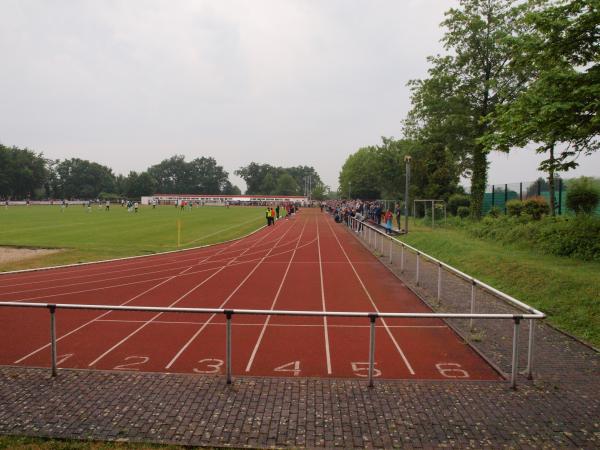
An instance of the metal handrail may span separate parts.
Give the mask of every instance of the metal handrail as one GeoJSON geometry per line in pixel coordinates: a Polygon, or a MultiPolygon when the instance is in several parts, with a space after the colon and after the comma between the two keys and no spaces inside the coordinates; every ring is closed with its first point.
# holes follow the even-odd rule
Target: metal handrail
{"type": "Polygon", "coordinates": [[[545,314],[538,310],[520,301],[515,298],[496,289],[484,282],[475,278],[424,252],[392,236],[387,235],[377,228],[365,222],[359,221],[353,217],[349,216],[349,219],[360,223],[364,226],[369,228],[376,232],[405,247],[417,254],[422,256],[432,262],[441,266],[445,269],[481,288],[510,303],[533,314],[543,316],[535,318],[546,318],[545,314]]]}
{"type": "MultiPolygon", "coordinates": [[[[423,252],[408,244],[383,232],[379,229],[363,221],[359,221],[354,217],[348,215],[347,226],[357,231],[364,227],[374,233],[367,233],[368,237],[364,237],[365,244],[377,249],[377,235],[381,236],[381,253],[384,254],[384,237],[390,240],[389,263],[393,264],[393,242],[401,245],[401,260],[400,271],[404,272],[404,247],[416,253],[416,285],[419,286],[420,262],[420,255],[438,265],[437,286],[437,302],[441,302],[442,284],[442,268],[471,283],[470,316],[470,328],[473,329],[473,319],[480,317],[474,317],[476,287],[477,286],[509,304],[519,309],[526,311],[530,314],[524,314],[521,318],[529,320],[528,350],[526,374],[529,380],[533,378],[534,330],[534,320],[544,319],[546,317],[544,313],[528,305],[453,267],[428,254],[423,252]]],[[[516,370],[518,355],[519,325],[520,318],[513,318],[515,324],[513,336],[513,341],[511,385],[514,389],[516,385],[516,370]]],[[[448,316],[441,318],[468,318],[460,315],[454,317],[448,316]]],[[[486,313],[485,318],[499,318],[486,313]]]]}
{"type": "Polygon", "coordinates": [[[516,388],[516,377],[518,369],[518,346],[519,324],[522,319],[537,319],[542,317],[534,314],[478,314],[456,313],[395,313],[373,312],[321,311],[273,310],[235,309],[215,308],[197,308],[133,306],[90,305],[76,304],[32,303],[13,301],[15,302],[0,302],[0,307],[47,308],[50,313],[51,359],[51,368],[52,376],[57,376],[56,323],[56,311],[60,309],[83,310],[101,310],[143,312],[180,313],[209,314],[224,314],[226,318],[226,373],[227,383],[231,384],[232,379],[231,366],[231,321],[233,315],[259,315],[337,317],[359,317],[368,318],[370,322],[369,363],[369,387],[373,386],[374,357],[375,345],[375,323],[378,318],[464,318],[495,319],[512,319],[514,323],[513,348],[513,357],[510,384],[512,388],[516,388]]]}

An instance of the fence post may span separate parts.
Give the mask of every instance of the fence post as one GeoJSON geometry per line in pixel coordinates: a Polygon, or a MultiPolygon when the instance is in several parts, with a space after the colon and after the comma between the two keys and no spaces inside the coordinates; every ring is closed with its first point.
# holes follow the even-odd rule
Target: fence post
{"type": "Polygon", "coordinates": [[[392,264],[393,262],[393,239],[394,238],[390,237],[389,255],[389,263],[392,264]]]}
{"type": "MultiPolygon", "coordinates": [[[[471,293],[471,301],[470,314],[474,314],[475,305],[476,285],[475,279],[470,280],[472,284],[471,293]]],[[[473,318],[471,318],[470,321],[470,329],[472,332],[473,328],[473,318]]]]}
{"type": "Polygon", "coordinates": [[[226,378],[227,384],[231,384],[232,382],[231,352],[231,322],[233,311],[231,310],[225,310],[224,312],[226,316],[226,378]]]}
{"type": "Polygon", "coordinates": [[[373,313],[369,314],[370,324],[370,337],[369,360],[369,365],[368,378],[369,382],[368,386],[372,388],[374,386],[373,379],[374,364],[375,342],[375,324],[377,315],[373,313]]]}
{"type": "Polygon", "coordinates": [[[533,372],[533,355],[534,335],[535,319],[529,319],[529,334],[528,353],[527,366],[526,375],[529,380],[533,379],[532,370],[533,372]]]}
{"type": "Polygon", "coordinates": [[[512,389],[516,389],[516,380],[518,371],[519,349],[519,327],[521,318],[517,316],[518,317],[513,317],[514,322],[513,339],[512,367],[510,384],[512,389]]]}
{"type": "Polygon", "coordinates": [[[504,214],[506,214],[507,213],[507,209],[506,204],[508,200],[508,191],[507,184],[505,184],[505,188],[504,203],[504,214]]]}
{"type": "Polygon", "coordinates": [[[524,183],[520,182],[520,201],[524,200],[523,199],[523,191],[522,186],[523,188],[523,184],[524,183]]]}
{"type": "Polygon", "coordinates": [[[539,179],[537,182],[537,196],[541,196],[541,182],[539,179]]]}
{"type": "Polygon", "coordinates": [[[50,327],[51,349],[51,376],[56,378],[57,374],[57,359],[56,336],[56,322],[55,318],[56,306],[55,304],[50,304],[46,307],[48,307],[50,314],[50,327]]]}
{"type": "Polygon", "coordinates": [[[383,258],[384,255],[384,236],[385,235],[381,234],[381,252],[383,258]]]}
{"type": "Polygon", "coordinates": [[[416,285],[419,286],[419,268],[420,258],[420,254],[421,253],[417,252],[416,257],[416,285]]]}
{"type": "Polygon", "coordinates": [[[494,208],[495,204],[495,185],[492,185],[492,204],[491,208],[494,208]]]}

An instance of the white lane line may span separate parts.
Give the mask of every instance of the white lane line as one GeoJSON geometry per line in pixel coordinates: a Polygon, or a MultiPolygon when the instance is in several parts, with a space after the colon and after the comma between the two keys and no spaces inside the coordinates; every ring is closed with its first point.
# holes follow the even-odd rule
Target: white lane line
{"type": "MultiPolygon", "coordinates": [[[[269,256],[271,252],[281,241],[295,226],[296,222],[289,226],[285,233],[273,244],[266,255],[259,261],[248,275],[235,288],[233,292],[225,299],[221,305],[216,308],[222,309],[225,305],[259,267],[265,259],[269,256]]],[[[169,369],[178,359],[183,353],[202,332],[217,314],[212,314],[207,321],[182,347],[165,367],[165,369],[169,369]]]]}
{"type": "MultiPolygon", "coordinates": [[[[29,276],[37,278],[48,276],[55,276],[57,271],[70,270],[77,269],[77,272],[82,273],[92,271],[96,271],[103,265],[108,265],[109,268],[133,266],[139,263],[143,264],[145,261],[162,260],[172,261],[180,255],[195,255],[194,260],[199,256],[205,256],[204,251],[213,249],[225,245],[229,248],[233,242],[240,241],[256,237],[259,231],[263,230],[267,226],[263,226],[248,234],[240,237],[218,243],[183,249],[162,252],[154,254],[133,256],[96,261],[37,268],[31,269],[18,270],[0,273],[0,282],[8,280],[27,280],[29,276]]],[[[145,266],[139,266],[142,270],[145,266]]],[[[129,270],[136,270],[135,267],[129,270]]],[[[32,281],[36,283],[39,281],[32,281]]]]}
{"type": "MultiPolygon", "coordinates": [[[[317,231],[317,242],[319,259],[320,279],[321,294],[322,304],[323,311],[326,311],[324,284],[323,269],[321,252],[320,245],[319,217],[319,216],[316,217],[317,231]]],[[[331,363],[330,348],[329,340],[328,329],[327,317],[323,317],[323,321],[325,344],[328,374],[332,373],[331,363]]]]}
{"type": "MultiPolygon", "coordinates": [[[[152,280],[140,280],[134,282],[111,285],[107,285],[95,288],[83,289],[83,290],[42,295],[34,297],[30,297],[19,299],[10,299],[10,301],[22,302],[78,294],[108,289],[145,283],[152,280]]],[[[224,266],[216,266],[211,268],[190,272],[177,274],[175,277],[188,276],[219,269],[224,266]]],[[[244,260],[230,265],[233,266],[252,263],[260,260],[262,258],[254,258],[256,259],[244,260]]],[[[208,259],[219,254],[219,251],[216,254],[210,255],[205,258],[193,266],[201,266],[208,259]]],[[[228,259],[210,261],[210,263],[219,263],[233,260],[237,257],[227,258],[228,259]]],[[[285,254],[293,251],[290,249],[278,253],[274,253],[270,256],[276,256],[285,254]]],[[[0,296],[8,295],[12,293],[0,293],[0,296]]],[[[246,256],[257,253],[253,252],[250,252],[244,256],[246,256]]],[[[314,240],[303,245],[303,246],[310,245],[314,240]]],[[[154,277],[153,280],[166,278],[169,278],[168,277],[158,278],[154,277]]],[[[22,293],[29,291],[18,291],[22,293]]],[[[112,279],[107,279],[105,281],[109,281],[112,279]]],[[[144,274],[152,274],[152,272],[144,274]]],[[[282,245],[289,245],[287,243],[282,245]]]]}
{"type": "MultiPolygon", "coordinates": [[[[326,221],[340,248],[344,254],[354,273],[357,279],[361,285],[364,291],[371,303],[376,312],[380,312],[376,305],[371,295],[358,273],[355,267],[348,256],[337,235],[333,229],[328,221],[326,221]]],[[[411,375],[416,375],[412,367],[404,353],[396,340],[393,335],[386,322],[384,318],[380,318],[385,327],[388,334],[393,343],[404,362],[411,375]]]]}
{"type": "MultiPolygon", "coordinates": [[[[155,320],[153,324],[170,325],[203,325],[207,322],[201,321],[167,321],[155,320]]],[[[428,329],[433,328],[449,328],[445,325],[388,325],[389,328],[412,328],[417,329],[424,328],[428,329]]],[[[306,327],[321,328],[323,324],[285,324],[269,323],[268,327],[306,327]]],[[[100,319],[95,322],[118,323],[145,323],[145,320],[111,319],[100,319]]],[[[328,328],[370,328],[370,325],[356,325],[332,324],[328,328]]],[[[265,323],[246,323],[234,322],[231,326],[244,326],[263,327],[265,323]]],[[[224,326],[227,324],[223,322],[211,322],[209,326],[224,326]]],[[[376,328],[385,328],[385,325],[376,325],[376,328]]]]}
{"type": "Polygon", "coordinates": [[[197,242],[212,236],[220,234],[225,231],[245,225],[252,222],[257,222],[264,219],[260,219],[254,218],[250,220],[245,222],[244,222],[219,230],[216,232],[206,235],[202,236],[199,238],[184,243],[184,245],[189,245],[189,244],[197,242]]]}
{"type": "MultiPolygon", "coordinates": [[[[273,301],[271,305],[270,309],[273,310],[282,290],[290,268],[295,255],[302,238],[303,234],[305,230],[307,221],[305,221],[299,237],[297,241],[296,245],[287,266],[284,274],[281,280],[277,291],[273,301]]],[[[247,364],[245,371],[248,372],[250,371],[255,357],[262,341],[265,331],[270,321],[271,316],[267,316],[262,328],[259,336],[256,342],[252,353],[247,364]]]]}
{"type": "MultiPolygon", "coordinates": [[[[126,336],[99,356],[88,365],[89,368],[95,365],[102,359],[150,324],[157,318],[166,313],[161,312],[155,315],[149,320],[145,321],[145,323],[126,336]]],[[[181,296],[167,307],[171,308],[180,302],[226,268],[237,258],[242,256],[253,247],[250,246],[227,264],[223,266],[215,272],[181,296]]],[[[262,239],[256,241],[255,244],[259,243],[273,232],[272,230],[271,232],[264,235],[262,239]]]]}
{"type": "MultiPolygon", "coordinates": [[[[57,338],[56,343],[84,328],[98,320],[106,316],[113,311],[106,311],[93,319],[57,338]]],[[[149,292],[172,280],[175,276],[166,279],[135,296],[121,304],[118,306],[123,306],[128,304],[149,292]]],[[[34,351],[14,362],[16,364],[20,363],[41,351],[50,347],[51,343],[49,343],[34,351]]],[[[240,241],[235,241],[223,248],[231,247],[240,241]]],[[[211,257],[208,255],[207,259],[211,257]]],[[[192,267],[191,265],[188,269],[192,267]]]]}

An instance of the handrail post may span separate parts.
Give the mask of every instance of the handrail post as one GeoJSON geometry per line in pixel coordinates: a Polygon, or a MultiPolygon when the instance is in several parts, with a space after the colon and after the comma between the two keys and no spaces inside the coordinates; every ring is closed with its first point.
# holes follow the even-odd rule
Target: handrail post
{"type": "Polygon", "coordinates": [[[513,318],[514,322],[513,339],[512,367],[510,384],[512,389],[516,389],[516,381],[518,370],[519,348],[519,327],[521,318],[517,316],[513,318]]]}
{"type": "Polygon", "coordinates": [[[389,247],[389,263],[392,264],[393,262],[393,239],[391,236],[389,239],[390,244],[389,247]]]}
{"type": "Polygon", "coordinates": [[[374,364],[375,342],[375,324],[377,317],[377,315],[373,313],[369,314],[370,326],[370,337],[369,360],[369,365],[368,378],[369,382],[368,386],[372,388],[374,385],[373,380],[374,364]]]}
{"type": "MultiPolygon", "coordinates": [[[[476,285],[475,279],[470,280],[472,284],[471,293],[471,299],[470,314],[474,314],[475,305],[476,285]]],[[[472,332],[473,328],[473,318],[471,318],[470,321],[470,329],[472,332]]]]}
{"type": "Polygon", "coordinates": [[[442,266],[440,262],[438,265],[438,274],[437,293],[437,301],[438,305],[440,304],[441,300],[442,280],[442,266]]]}
{"type": "Polygon", "coordinates": [[[404,272],[405,254],[404,256],[405,247],[403,243],[401,246],[401,263],[400,272],[402,273],[404,272]]]}
{"type": "Polygon", "coordinates": [[[416,254],[416,286],[419,286],[419,278],[420,258],[420,254],[418,251],[416,254]]]}
{"type": "Polygon", "coordinates": [[[48,307],[50,314],[50,327],[51,349],[51,376],[56,378],[57,374],[57,359],[56,336],[56,321],[55,317],[56,309],[56,304],[50,304],[46,307],[48,307]]]}
{"type": "Polygon", "coordinates": [[[529,319],[529,337],[528,350],[527,367],[526,374],[528,379],[531,380],[533,379],[532,369],[533,371],[533,355],[534,335],[534,331],[535,323],[534,319],[529,319]]]}
{"type": "Polygon", "coordinates": [[[384,236],[383,234],[379,235],[381,236],[381,251],[382,257],[385,256],[384,253],[384,236]]]}
{"type": "Polygon", "coordinates": [[[231,384],[232,382],[231,352],[231,322],[233,311],[231,310],[225,310],[224,312],[226,316],[226,378],[227,384],[231,384]]]}

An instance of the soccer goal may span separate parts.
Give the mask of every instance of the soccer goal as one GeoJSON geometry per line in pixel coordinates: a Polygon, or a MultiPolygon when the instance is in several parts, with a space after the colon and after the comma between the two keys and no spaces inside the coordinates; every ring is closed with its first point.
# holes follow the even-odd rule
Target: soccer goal
{"type": "Polygon", "coordinates": [[[445,224],[447,216],[446,203],[444,200],[432,199],[414,199],[413,202],[413,216],[416,220],[417,216],[417,205],[421,206],[422,204],[423,216],[421,217],[428,217],[428,210],[431,215],[431,226],[435,228],[436,214],[438,217],[438,221],[442,216],[445,224]]]}

